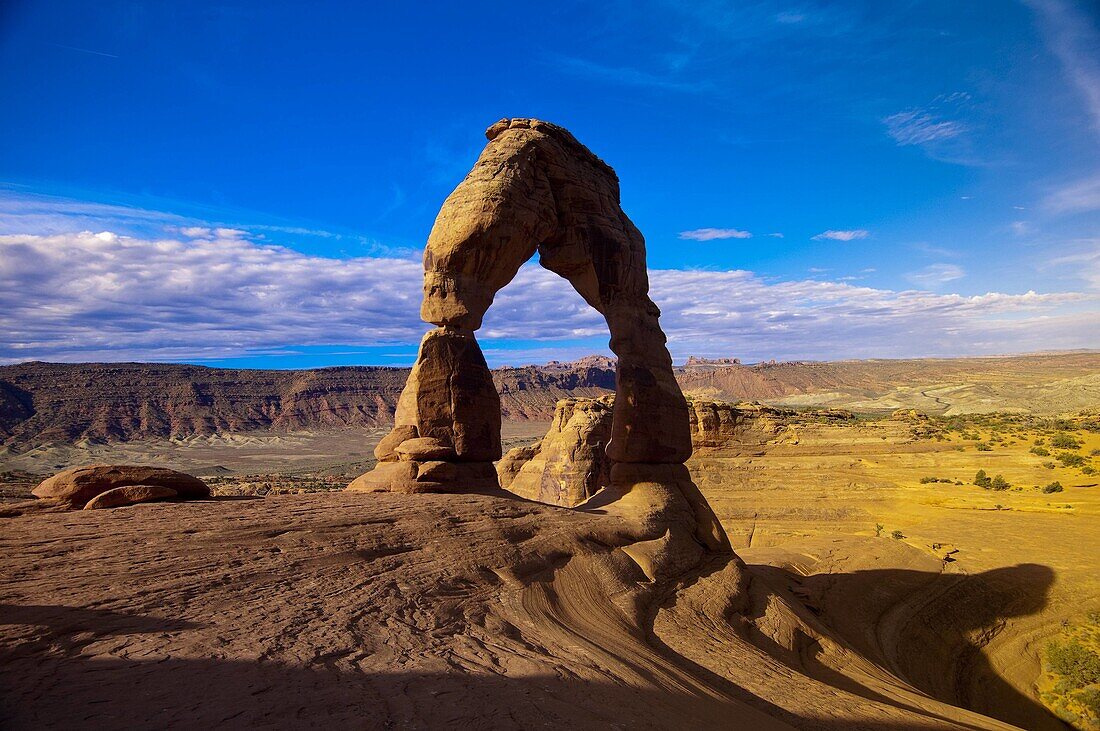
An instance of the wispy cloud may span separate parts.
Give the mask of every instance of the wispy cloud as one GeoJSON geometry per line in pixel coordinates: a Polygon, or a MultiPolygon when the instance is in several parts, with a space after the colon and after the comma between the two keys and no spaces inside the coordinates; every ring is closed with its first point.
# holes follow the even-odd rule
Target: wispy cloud
{"type": "Polygon", "coordinates": [[[1048,194],[1043,200],[1042,205],[1044,209],[1056,214],[1074,213],[1100,210],[1100,175],[1072,182],[1048,194]]]}
{"type": "Polygon", "coordinates": [[[966,130],[965,125],[956,121],[941,119],[928,112],[920,110],[908,110],[893,114],[883,119],[889,135],[900,145],[922,145],[933,142],[957,137],[966,130]]]}
{"type": "Polygon", "coordinates": [[[1096,53],[1100,45],[1100,33],[1095,26],[1095,17],[1080,11],[1072,3],[1065,0],[1024,0],[1035,11],[1049,47],[1062,64],[1069,79],[1082,95],[1086,110],[1090,117],[1095,131],[1100,136],[1100,54],[1096,53]]]}
{"type": "Polygon", "coordinates": [[[960,266],[946,263],[938,263],[927,266],[920,270],[905,274],[906,279],[921,287],[934,287],[963,278],[966,273],[960,266]]]}
{"type": "Polygon", "coordinates": [[[49,43],[48,45],[67,50],[93,55],[115,59],[119,59],[119,56],[114,54],[95,50],[55,43],[49,43]]]}
{"type": "Polygon", "coordinates": [[[773,233],[766,234],[770,237],[776,238],[780,238],[780,239],[784,238],[784,234],[780,232],[773,232],[773,233]]]}
{"type": "Polygon", "coordinates": [[[853,230],[827,230],[812,237],[815,240],[825,240],[848,241],[864,239],[870,235],[869,231],[862,229],[857,229],[853,230]]]}
{"type": "MultiPolygon", "coordinates": [[[[416,261],[368,257],[334,260],[214,232],[212,237],[132,238],[110,232],[0,236],[0,360],[195,360],[282,351],[291,346],[361,346],[382,343],[416,343],[427,327],[418,317],[422,270],[416,261]]],[[[655,270],[650,273],[652,295],[663,311],[662,323],[676,352],[724,351],[745,356],[819,358],[953,354],[1096,346],[1100,323],[1100,294],[989,294],[972,297],[916,291],[892,291],[823,280],[771,281],[746,271],[693,271],[655,270]]],[[[492,341],[569,341],[607,338],[603,318],[584,303],[565,280],[531,264],[499,294],[479,335],[492,347],[492,341]]],[[[963,275],[956,266],[938,265],[914,274],[918,281],[942,284],[963,275]]]]}
{"type": "Polygon", "coordinates": [[[677,66],[672,66],[668,72],[655,73],[627,66],[610,66],[586,59],[570,56],[555,55],[548,60],[557,68],[577,76],[620,85],[690,93],[706,93],[715,90],[714,84],[708,80],[683,76],[680,71],[683,67],[682,63],[677,66]]]}
{"type": "Polygon", "coordinates": [[[1010,229],[1015,236],[1022,237],[1031,235],[1034,231],[1034,228],[1030,222],[1021,220],[1017,220],[1012,222],[1009,226],[1010,229]]]}
{"type": "Polygon", "coordinates": [[[725,239],[745,239],[752,238],[752,232],[729,228],[702,228],[688,231],[683,231],[679,233],[679,238],[686,240],[705,241],[725,239]]]}

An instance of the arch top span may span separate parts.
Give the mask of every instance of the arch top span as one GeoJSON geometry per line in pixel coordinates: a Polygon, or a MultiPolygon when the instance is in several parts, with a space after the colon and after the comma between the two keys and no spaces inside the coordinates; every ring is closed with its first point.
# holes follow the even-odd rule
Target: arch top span
{"type": "Polygon", "coordinates": [[[488,143],[471,171],[443,203],[425,247],[422,319],[438,327],[425,335],[415,365],[397,406],[394,430],[378,445],[375,484],[385,481],[422,489],[458,489],[496,485],[490,462],[501,458],[499,399],[474,334],[498,291],[515,277],[520,267],[538,252],[541,265],[566,279],[608,322],[611,348],[618,358],[612,434],[606,453],[613,464],[681,465],[691,454],[687,405],[672,372],[672,363],[659,322],[660,309],[650,300],[644,238],[620,206],[619,182],[614,170],[562,128],[539,119],[504,119],[487,128],[488,143]]]}

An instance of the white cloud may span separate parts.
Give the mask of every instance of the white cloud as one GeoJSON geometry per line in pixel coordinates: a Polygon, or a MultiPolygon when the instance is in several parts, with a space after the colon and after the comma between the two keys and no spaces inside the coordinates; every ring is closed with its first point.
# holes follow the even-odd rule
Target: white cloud
{"type": "Polygon", "coordinates": [[[827,230],[812,237],[815,240],[826,240],[849,241],[867,238],[871,234],[868,230],[856,229],[854,230],[827,230]]]}
{"type": "MultiPolygon", "coordinates": [[[[260,245],[239,236],[186,240],[87,233],[0,236],[0,360],[190,360],[278,352],[300,345],[366,345],[417,342],[428,327],[418,319],[422,266],[410,260],[365,257],[335,259],[312,256],[281,247],[260,245]]],[[[894,357],[1002,352],[1100,346],[1100,294],[987,294],[973,297],[918,291],[894,291],[819,280],[773,282],[746,271],[697,271],[651,270],[651,294],[663,311],[662,321],[674,353],[726,352],[748,358],[894,357]]],[[[519,360],[514,350],[502,349],[499,339],[547,341],[544,350],[570,356],[591,350],[608,336],[602,317],[586,305],[563,279],[530,264],[499,294],[479,334],[495,362],[519,360]],[[584,346],[567,344],[587,337],[584,346]]],[[[942,283],[962,275],[947,264],[916,275],[942,283]]]]}
{"type": "Polygon", "coordinates": [[[703,228],[694,230],[684,231],[679,233],[679,238],[687,240],[706,241],[724,239],[747,239],[753,237],[751,232],[734,229],[716,228],[703,228]]]}
{"type": "Polygon", "coordinates": [[[768,236],[771,237],[776,238],[780,238],[780,239],[784,238],[784,234],[779,232],[775,232],[773,233],[769,233],[768,236]]]}
{"type": "Polygon", "coordinates": [[[899,112],[882,119],[889,135],[900,145],[921,145],[956,137],[966,131],[966,126],[959,122],[939,118],[928,112],[919,109],[899,112]]]}
{"type": "Polygon", "coordinates": [[[906,274],[906,279],[919,286],[926,287],[933,287],[965,277],[965,271],[957,265],[944,263],[938,263],[927,266],[920,270],[906,274]]]}
{"type": "Polygon", "coordinates": [[[208,227],[203,227],[194,226],[190,227],[179,227],[177,230],[186,237],[195,239],[208,238],[213,235],[213,230],[208,227]]]}

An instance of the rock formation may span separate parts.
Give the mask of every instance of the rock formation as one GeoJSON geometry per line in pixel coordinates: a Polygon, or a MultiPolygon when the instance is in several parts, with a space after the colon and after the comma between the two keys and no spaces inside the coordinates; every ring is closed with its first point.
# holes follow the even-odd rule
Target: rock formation
{"type": "MultiPolygon", "coordinates": [[[[202,499],[210,496],[210,489],[202,480],[187,474],[168,469],[142,466],[97,464],[72,468],[59,473],[41,482],[32,492],[37,498],[54,501],[75,509],[83,508],[96,497],[119,488],[143,485],[143,490],[134,490],[109,498],[104,501],[130,500],[116,504],[130,504],[140,498],[147,500],[163,499],[169,496],[160,487],[173,491],[176,497],[182,499],[202,499]]],[[[100,504],[95,507],[105,507],[114,506],[100,504]]]]}
{"type": "Polygon", "coordinates": [[[724,456],[747,456],[763,454],[768,443],[773,441],[785,428],[793,412],[750,403],[735,404],[717,401],[691,400],[689,418],[693,448],[698,452],[721,450],[724,456]]]}
{"type": "Polygon", "coordinates": [[[566,399],[558,402],[553,420],[546,435],[537,446],[518,447],[510,451],[497,466],[501,486],[523,497],[547,503],[572,507],[585,501],[609,484],[611,463],[604,451],[611,435],[613,398],[607,397],[598,399],[566,399]]]}
{"type": "Polygon", "coordinates": [[[649,299],[644,238],[620,207],[618,179],[613,170],[561,127],[533,119],[504,119],[485,132],[489,141],[471,172],[445,201],[429,236],[424,256],[425,275],[421,317],[438,328],[425,335],[414,367],[396,408],[394,430],[376,447],[377,467],[348,486],[353,491],[466,490],[498,486],[492,462],[501,458],[499,399],[474,334],[495,296],[537,252],[541,265],[567,279],[585,300],[605,317],[611,336],[610,347],[616,355],[616,391],[606,455],[611,464],[600,507],[628,518],[635,526],[635,559],[654,578],[696,565],[706,550],[729,550],[725,534],[683,465],[691,453],[688,406],[675,379],[656,305],[649,299]]]}

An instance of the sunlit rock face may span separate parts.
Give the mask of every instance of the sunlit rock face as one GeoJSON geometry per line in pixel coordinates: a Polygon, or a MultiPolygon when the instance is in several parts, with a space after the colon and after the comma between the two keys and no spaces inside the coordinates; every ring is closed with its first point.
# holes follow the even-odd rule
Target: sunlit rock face
{"type": "Polygon", "coordinates": [[[537,446],[518,447],[508,452],[498,465],[498,474],[502,487],[529,499],[558,505],[573,506],[581,503],[609,484],[611,463],[606,454],[606,448],[611,436],[613,398],[604,397],[599,399],[564,399],[558,402],[553,420],[546,435],[537,446]]]}

